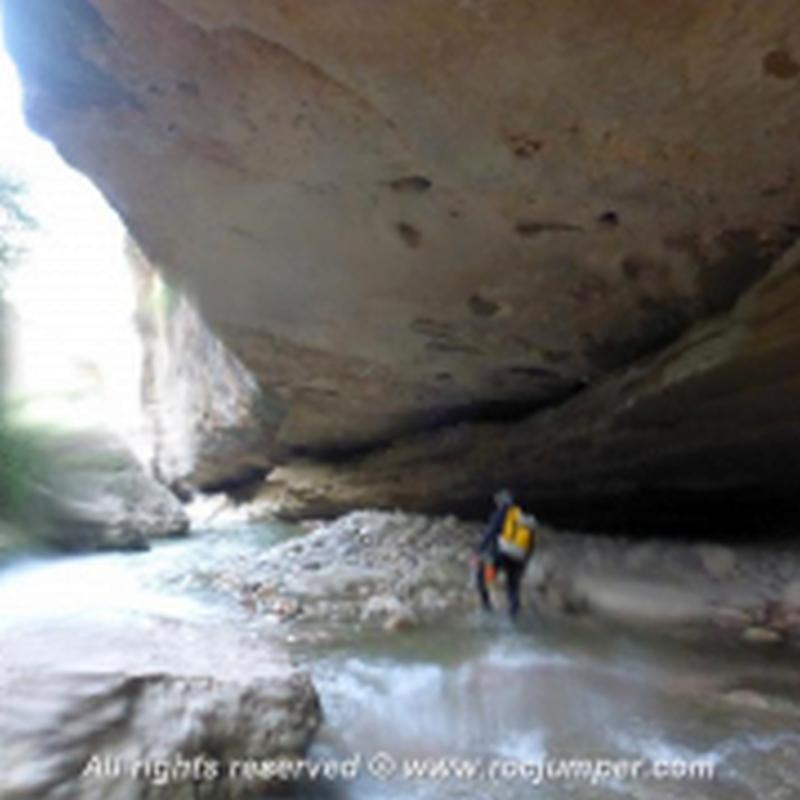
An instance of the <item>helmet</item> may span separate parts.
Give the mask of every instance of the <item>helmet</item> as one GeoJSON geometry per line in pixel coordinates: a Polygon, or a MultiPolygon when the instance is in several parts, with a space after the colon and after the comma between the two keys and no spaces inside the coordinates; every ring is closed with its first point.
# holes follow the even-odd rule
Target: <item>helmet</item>
{"type": "Polygon", "coordinates": [[[509,505],[513,504],[513,497],[511,492],[507,489],[502,489],[494,493],[494,499],[495,503],[499,506],[509,505]]]}

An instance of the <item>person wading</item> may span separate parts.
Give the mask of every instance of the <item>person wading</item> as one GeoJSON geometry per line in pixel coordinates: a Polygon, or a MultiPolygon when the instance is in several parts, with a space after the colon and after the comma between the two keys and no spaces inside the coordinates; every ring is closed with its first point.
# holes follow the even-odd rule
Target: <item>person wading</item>
{"type": "Polygon", "coordinates": [[[483,608],[488,611],[493,610],[488,588],[499,572],[504,572],[511,619],[517,619],[520,607],[520,584],[533,550],[535,528],[538,523],[532,514],[523,514],[521,507],[515,503],[510,491],[504,489],[496,493],[494,497],[496,508],[490,519],[488,526],[473,556],[476,573],[476,581],[483,608]]]}

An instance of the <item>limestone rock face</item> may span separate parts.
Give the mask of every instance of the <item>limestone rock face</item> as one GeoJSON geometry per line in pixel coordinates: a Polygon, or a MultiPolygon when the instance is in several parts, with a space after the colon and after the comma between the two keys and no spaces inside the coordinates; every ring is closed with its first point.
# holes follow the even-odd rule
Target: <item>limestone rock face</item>
{"type": "Polygon", "coordinates": [[[260,500],[289,516],[328,516],[378,500],[387,507],[456,509],[468,514],[485,509],[491,486],[521,487],[520,497],[550,517],[585,527],[635,527],[638,521],[676,535],[688,532],[717,535],[744,530],[749,538],[767,526],[791,524],[797,509],[796,489],[800,466],[800,435],[795,404],[800,362],[800,335],[795,310],[800,302],[800,250],[794,247],[764,280],[748,291],[730,313],[696,328],[657,356],[552,409],[512,425],[461,425],[438,433],[399,441],[391,447],[341,467],[307,462],[283,467],[270,474],[260,500]]]}
{"type": "Polygon", "coordinates": [[[148,475],[123,442],[109,433],[98,430],[58,434],[48,445],[52,478],[40,488],[42,505],[46,507],[47,532],[44,537],[53,545],[63,550],[113,550],[146,549],[148,540],[184,534],[189,526],[189,520],[179,501],[168,489],[148,475]]]}
{"type": "MultiPolygon", "coordinates": [[[[769,350],[770,322],[762,317],[749,319],[747,353],[737,354],[737,341],[725,338],[726,364],[696,362],[691,384],[661,367],[648,378],[647,400],[626,411],[606,379],[661,350],[705,318],[727,312],[797,239],[800,198],[795,153],[800,107],[800,9],[793,0],[654,3],[582,0],[411,0],[401,3],[335,0],[319,3],[242,0],[6,0],[7,38],[26,85],[29,118],[73,164],[92,178],[122,215],[145,252],[196,303],[204,320],[255,376],[265,394],[286,411],[270,449],[272,456],[342,457],[460,422],[506,422],[498,435],[515,481],[535,497],[619,498],[639,481],[678,491],[689,484],[760,487],[789,477],[762,454],[797,435],[788,397],[777,420],[770,417],[778,385],[796,399],[791,313],[782,307],[780,347],[769,350]],[[563,405],[585,409],[578,428],[554,430],[542,408],[563,405]],[[592,426],[610,408],[628,421],[600,422],[599,442],[592,426]],[[689,399],[704,411],[702,420],[686,409],[689,399]]],[[[470,464],[460,492],[474,501],[497,476],[494,450],[470,464]]],[[[429,462],[442,450],[436,439],[417,448],[429,462]]],[[[410,480],[390,458],[382,475],[410,480]]]]}
{"type": "Polygon", "coordinates": [[[0,643],[7,655],[0,670],[0,685],[4,698],[0,714],[0,792],[5,799],[147,800],[246,799],[264,796],[264,781],[256,774],[245,774],[236,764],[259,763],[271,759],[299,757],[304,753],[321,720],[319,700],[307,674],[291,666],[287,654],[278,647],[256,646],[221,626],[211,629],[170,620],[118,627],[61,620],[57,623],[38,623],[31,629],[0,631],[0,643]]]}
{"type": "Polygon", "coordinates": [[[255,379],[241,363],[208,329],[187,298],[167,288],[156,271],[135,248],[130,247],[130,256],[138,282],[138,318],[144,352],[142,396],[144,412],[149,424],[153,473],[179,493],[189,493],[193,488],[209,489],[236,484],[253,478],[270,466],[270,446],[283,411],[264,398],[255,379]]]}

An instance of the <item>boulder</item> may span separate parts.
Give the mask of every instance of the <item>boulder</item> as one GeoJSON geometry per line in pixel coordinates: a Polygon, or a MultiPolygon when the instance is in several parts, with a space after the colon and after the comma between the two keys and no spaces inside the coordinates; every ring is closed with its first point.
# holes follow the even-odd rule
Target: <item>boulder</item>
{"type": "Polygon", "coordinates": [[[783,638],[779,632],[764,627],[752,626],[744,630],[741,637],[743,641],[753,644],[773,644],[781,642],[783,638]]]}
{"type": "Polygon", "coordinates": [[[416,615],[408,606],[392,595],[373,596],[366,602],[361,612],[361,620],[368,623],[376,623],[382,624],[383,629],[390,632],[404,630],[414,627],[416,623],[416,615]]]}
{"type": "Polygon", "coordinates": [[[800,612],[800,579],[789,582],[785,587],[782,594],[782,602],[788,607],[800,612]]]}
{"type": "Polygon", "coordinates": [[[639,580],[619,575],[583,575],[577,579],[575,591],[592,613],[626,624],[641,626],[682,626],[705,623],[707,619],[704,597],[696,586],[682,585],[667,581],[639,580]]]}
{"type": "Polygon", "coordinates": [[[364,511],[351,513],[332,523],[320,523],[315,530],[297,541],[289,541],[272,548],[256,563],[248,564],[228,589],[237,593],[247,606],[259,613],[269,613],[283,620],[296,619],[306,623],[326,621],[394,631],[437,620],[448,614],[475,608],[476,596],[471,581],[468,558],[477,533],[475,524],[406,514],[364,511]]]}
{"type": "Polygon", "coordinates": [[[123,628],[61,620],[57,625],[39,623],[33,628],[0,631],[0,648],[5,654],[0,675],[0,795],[7,800],[63,800],[197,800],[227,800],[262,797],[266,782],[244,777],[237,764],[303,756],[321,720],[319,701],[307,675],[291,666],[286,655],[274,644],[257,646],[234,631],[152,619],[146,627],[133,623],[123,628]]]}
{"type": "Polygon", "coordinates": [[[132,453],[120,439],[106,431],[63,432],[53,436],[48,446],[50,461],[46,483],[39,487],[40,500],[48,510],[47,538],[50,544],[66,550],[141,549],[147,547],[148,540],[184,534],[189,527],[189,520],[177,498],[165,487],[147,475],[132,453]]]}
{"type": "Polygon", "coordinates": [[[721,628],[731,630],[743,630],[752,626],[754,621],[752,614],[740,609],[723,607],[715,610],[714,615],[714,620],[721,628]]]}
{"type": "Polygon", "coordinates": [[[734,553],[730,548],[717,545],[698,545],[695,550],[702,563],[705,570],[711,577],[717,580],[722,580],[731,576],[736,566],[736,557],[734,553]]]}

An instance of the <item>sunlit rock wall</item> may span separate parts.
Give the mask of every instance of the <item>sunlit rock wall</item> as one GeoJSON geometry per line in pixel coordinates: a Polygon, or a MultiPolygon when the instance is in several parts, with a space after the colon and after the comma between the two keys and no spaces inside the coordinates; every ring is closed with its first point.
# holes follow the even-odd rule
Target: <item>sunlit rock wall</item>
{"type": "Polygon", "coordinates": [[[283,410],[265,401],[253,377],[207,328],[187,299],[168,287],[133,244],[127,248],[137,283],[137,322],[143,345],[142,405],[146,421],[146,438],[154,475],[186,498],[194,489],[215,489],[229,487],[255,479],[271,466],[269,452],[283,410]]]}

